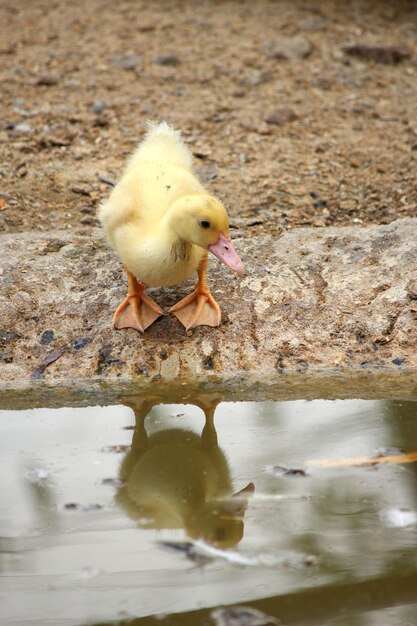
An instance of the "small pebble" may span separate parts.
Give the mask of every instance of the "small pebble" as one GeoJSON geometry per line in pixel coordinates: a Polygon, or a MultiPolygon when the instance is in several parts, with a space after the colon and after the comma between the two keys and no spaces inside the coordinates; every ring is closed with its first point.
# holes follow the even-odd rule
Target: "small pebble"
{"type": "Polygon", "coordinates": [[[179,59],[176,55],[168,53],[163,53],[158,55],[155,59],[155,63],[159,65],[166,66],[177,66],[181,63],[179,59]]]}
{"type": "Polygon", "coordinates": [[[80,195],[84,195],[88,196],[90,195],[90,191],[86,186],[78,185],[74,185],[70,187],[70,188],[72,192],[80,195]]]}
{"type": "Polygon", "coordinates": [[[80,221],[81,224],[86,225],[96,226],[100,223],[99,222],[97,219],[92,216],[84,216],[80,221]]]}
{"type": "Polygon", "coordinates": [[[213,369],[214,365],[213,358],[210,356],[208,356],[203,359],[203,367],[206,369],[213,369]]]}
{"type": "Polygon", "coordinates": [[[266,71],[261,71],[253,74],[247,79],[246,83],[250,86],[256,86],[269,82],[271,77],[270,78],[270,73],[266,71]]]}
{"type": "Polygon", "coordinates": [[[99,178],[99,180],[107,185],[112,186],[112,187],[116,185],[116,181],[112,178],[104,175],[100,175],[99,178]]]}
{"type": "Polygon", "coordinates": [[[407,285],[407,290],[408,294],[411,299],[417,299],[417,279],[410,279],[410,280],[407,285]]]}
{"type": "Polygon", "coordinates": [[[109,118],[104,114],[98,114],[95,119],[93,125],[96,127],[100,127],[105,128],[109,126],[110,122],[109,118]]]}
{"type": "Polygon", "coordinates": [[[303,30],[310,32],[320,32],[326,30],[326,21],[320,16],[311,15],[303,19],[298,22],[298,27],[303,30]]]}
{"type": "Polygon", "coordinates": [[[41,76],[36,80],[36,84],[38,85],[47,86],[53,86],[59,83],[60,79],[60,77],[58,74],[54,74],[50,73],[52,74],[46,74],[41,76]]]}
{"type": "Polygon", "coordinates": [[[103,112],[104,110],[108,108],[108,105],[106,101],[102,100],[96,100],[93,105],[92,110],[94,113],[99,114],[103,112]]]}
{"type": "Polygon", "coordinates": [[[47,330],[43,332],[41,338],[41,344],[44,345],[50,344],[55,339],[54,334],[55,333],[51,330],[47,330]]]}
{"type": "Polygon", "coordinates": [[[296,112],[290,108],[283,107],[285,108],[278,108],[267,113],[264,119],[268,124],[272,124],[282,126],[290,122],[297,120],[299,116],[298,116],[296,112]]]}
{"type": "Polygon", "coordinates": [[[32,127],[30,124],[22,122],[13,127],[14,132],[21,134],[27,134],[31,132],[32,131],[32,127]]]}
{"type": "Polygon", "coordinates": [[[136,54],[128,54],[118,57],[113,60],[112,64],[116,67],[129,70],[133,70],[137,69],[140,63],[140,57],[136,54]]]}
{"type": "Polygon", "coordinates": [[[47,254],[57,252],[63,247],[68,244],[67,243],[67,242],[57,239],[51,239],[46,245],[42,252],[42,254],[47,254]]]}
{"type": "Polygon", "coordinates": [[[218,172],[216,163],[204,163],[206,164],[200,166],[200,167],[196,168],[196,172],[199,178],[204,182],[209,182],[217,178],[218,172]]]}
{"type": "Polygon", "coordinates": [[[92,338],[88,336],[85,336],[78,339],[74,342],[72,347],[76,350],[78,350],[82,348],[89,343],[92,339],[92,338]]]}
{"type": "Polygon", "coordinates": [[[347,54],[356,57],[362,60],[371,61],[382,64],[396,64],[411,56],[411,52],[407,47],[398,45],[370,45],[359,43],[346,46],[342,50],[347,54]]]}
{"type": "Polygon", "coordinates": [[[262,47],[262,51],[269,57],[275,59],[289,60],[292,59],[300,59],[308,57],[312,51],[312,47],[309,41],[301,35],[297,35],[295,36],[280,36],[265,43],[262,47]]]}

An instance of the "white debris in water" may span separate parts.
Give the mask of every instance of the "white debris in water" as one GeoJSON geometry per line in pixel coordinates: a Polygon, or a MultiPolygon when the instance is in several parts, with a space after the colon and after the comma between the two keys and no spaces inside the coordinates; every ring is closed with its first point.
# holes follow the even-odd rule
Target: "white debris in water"
{"type": "Polygon", "coordinates": [[[255,501],[264,502],[273,501],[307,499],[311,498],[312,496],[308,494],[268,494],[256,493],[248,498],[251,502],[257,502],[255,501]]]}
{"type": "Polygon", "coordinates": [[[162,546],[176,549],[183,552],[190,560],[197,561],[206,561],[221,560],[230,564],[240,566],[255,566],[274,567],[278,566],[301,570],[307,570],[317,566],[317,560],[314,556],[306,555],[295,555],[282,557],[278,557],[268,554],[260,554],[255,556],[245,555],[236,551],[219,549],[202,541],[198,540],[193,542],[173,543],[161,542],[162,546]]]}
{"type": "Polygon", "coordinates": [[[142,527],[150,526],[155,523],[155,519],[150,517],[143,517],[136,520],[136,522],[137,526],[142,527]]]}
{"type": "Polygon", "coordinates": [[[44,485],[50,480],[50,474],[48,470],[44,468],[40,467],[29,467],[24,472],[24,478],[33,484],[44,485]]]}
{"type": "Polygon", "coordinates": [[[75,573],[75,578],[81,580],[89,580],[101,574],[101,570],[87,566],[85,567],[75,573]]]}
{"type": "Polygon", "coordinates": [[[235,551],[225,550],[218,549],[201,541],[196,541],[193,546],[204,554],[215,559],[222,559],[233,564],[247,566],[265,566],[270,567],[279,566],[288,567],[292,569],[308,569],[317,565],[317,559],[313,556],[306,556],[306,555],[286,557],[276,557],[272,555],[265,554],[261,554],[254,556],[243,555],[235,551]]]}
{"type": "Polygon", "coordinates": [[[213,546],[209,545],[202,541],[193,542],[194,549],[204,556],[215,559],[220,559],[236,565],[249,566],[263,565],[270,566],[277,565],[282,559],[277,559],[271,555],[246,556],[235,551],[218,549],[213,546]]]}
{"type": "Polygon", "coordinates": [[[398,528],[408,528],[417,525],[417,512],[406,508],[399,508],[397,509],[389,509],[382,512],[380,516],[382,521],[386,526],[398,528]]]}

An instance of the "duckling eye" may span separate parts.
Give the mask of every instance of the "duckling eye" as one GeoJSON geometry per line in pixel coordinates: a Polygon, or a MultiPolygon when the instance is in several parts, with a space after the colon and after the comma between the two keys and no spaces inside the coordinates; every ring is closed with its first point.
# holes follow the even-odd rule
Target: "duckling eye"
{"type": "Polygon", "coordinates": [[[205,220],[201,220],[200,222],[200,226],[205,229],[207,229],[211,227],[211,225],[209,221],[205,220]]]}

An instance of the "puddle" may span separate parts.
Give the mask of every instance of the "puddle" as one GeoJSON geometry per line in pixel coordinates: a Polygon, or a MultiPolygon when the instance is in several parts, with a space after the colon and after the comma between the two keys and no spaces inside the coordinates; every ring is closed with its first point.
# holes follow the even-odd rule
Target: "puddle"
{"type": "Polygon", "coordinates": [[[194,395],[177,404],[161,404],[161,398],[129,396],[121,405],[0,411],[0,599],[3,622],[9,625],[58,624],[108,624],[115,621],[139,624],[248,626],[253,621],[231,621],[212,611],[219,606],[236,605],[254,608],[287,624],[401,626],[414,623],[417,607],[417,454],[417,403],[409,400],[304,400],[252,402],[224,402],[220,393],[194,395]]]}

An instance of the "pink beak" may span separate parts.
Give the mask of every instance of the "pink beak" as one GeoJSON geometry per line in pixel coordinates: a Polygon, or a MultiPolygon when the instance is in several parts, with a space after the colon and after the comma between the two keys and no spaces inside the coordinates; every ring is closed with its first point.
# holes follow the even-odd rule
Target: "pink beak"
{"type": "Polygon", "coordinates": [[[243,275],[244,271],[243,263],[233,246],[230,239],[226,237],[223,233],[220,233],[219,239],[215,244],[211,244],[207,249],[212,253],[222,262],[231,269],[236,272],[241,276],[243,275]]]}

